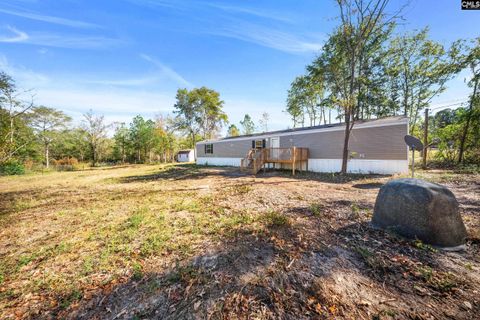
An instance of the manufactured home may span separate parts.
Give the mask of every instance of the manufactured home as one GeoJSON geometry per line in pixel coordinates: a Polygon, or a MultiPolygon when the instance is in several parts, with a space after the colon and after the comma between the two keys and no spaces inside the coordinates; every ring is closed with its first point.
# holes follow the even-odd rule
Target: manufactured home
{"type": "MultiPolygon", "coordinates": [[[[296,170],[305,170],[317,172],[339,172],[341,168],[344,138],[345,123],[333,124],[299,128],[226,138],[215,140],[203,141],[196,144],[196,162],[200,165],[234,166],[249,170],[255,173],[264,168],[282,168],[296,170]]],[[[385,118],[365,121],[356,121],[350,136],[349,151],[348,171],[352,173],[368,173],[391,174],[408,172],[408,149],[404,141],[404,137],[408,132],[408,118],[403,116],[385,118]]]]}
{"type": "Polygon", "coordinates": [[[191,162],[195,161],[195,156],[193,148],[188,150],[181,150],[178,152],[176,157],[178,162],[191,162]]]}

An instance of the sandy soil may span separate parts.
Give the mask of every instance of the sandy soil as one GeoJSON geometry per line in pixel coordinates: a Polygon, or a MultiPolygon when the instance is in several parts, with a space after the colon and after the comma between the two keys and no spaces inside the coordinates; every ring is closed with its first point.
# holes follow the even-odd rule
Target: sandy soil
{"type": "MultiPolygon", "coordinates": [[[[123,180],[145,190],[158,186],[184,197],[212,197],[222,211],[208,212],[204,215],[228,215],[232,212],[243,212],[246,217],[264,215],[270,218],[263,228],[239,228],[220,237],[203,235],[193,253],[180,257],[165,253],[150,260],[140,276],[127,275],[117,281],[96,287],[93,294],[86,295],[65,309],[24,315],[31,318],[115,319],[480,319],[480,184],[478,175],[454,174],[441,171],[421,172],[422,177],[448,186],[456,195],[469,235],[466,250],[459,252],[445,252],[419,242],[405,239],[371,228],[369,224],[378,190],[392,176],[353,176],[343,177],[301,173],[293,177],[287,172],[272,171],[254,176],[244,175],[232,168],[200,168],[193,171],[180,169],[173,172],[130,175],[123,180]]],[[[95,196],[79,185],[77,190],[70,191],[71,202],[75,203],[76,197],[95,196]]],[[[105,186],[112,195],[126,190],[105,186]]],[[[10,192],[19,192],[24,187],[12,184],[10,192]]],[[[177,212],[179,218],[189,215],[187,210],[177,212]]],[[[99,177],[86,176],[89,182],[99,177]]]]}
{"type": "Polygon", "coordinates": [[[326,175],[301,174],[292,178],[288,172],[269,172],[256,177],[239,175],[235,169],[209,169],[202,170],[188,181],[201,192],[216,193],[226,189],[247,186],[252,189],[239,196],[229,196],[220,206],[228,209],[266,212],[273,210],[289,217],[288,223],[270,226],[265,232],[238,234],[217,243],[209,243],[195,256],[181,263],[180,282],[168,282],[172,274],[178,275],[178,267],[158,274],[152,273],[139,282],[123,284],[105,296],[100,296],[84,306],[73,317],[122,318],[191,319],[300,319],[317,318],[332,319],[480,319],[480,268],[479,245],[480,184],[476,176],[443,176],[443,172],[422,173],[425,178],[446,184],[456,194],[469,234],[467,250],[462,252],[445,252],[417,242],[399,238],[371,228],[369,224],[379,187],[393,177],[350,177],[343,179],[326,175]],[[152,293],[145,289],[154,286],[152,293]]]}

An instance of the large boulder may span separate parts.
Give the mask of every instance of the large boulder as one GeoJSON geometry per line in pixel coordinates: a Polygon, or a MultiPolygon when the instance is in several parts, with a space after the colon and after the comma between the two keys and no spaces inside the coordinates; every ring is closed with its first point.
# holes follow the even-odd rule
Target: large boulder
{"type": "Polygon", "coordinates": [[[411,239],[419,239],[428,244],[441,247],[456,247],[464,245],[467,234],[458,209],[458,203],[453,193],[447,188],[441,185],[418,179],[405,178],[393,180],[385,184],[380,190],[376,200],[372,222],[374,227],[392,231],[411,239]]]}

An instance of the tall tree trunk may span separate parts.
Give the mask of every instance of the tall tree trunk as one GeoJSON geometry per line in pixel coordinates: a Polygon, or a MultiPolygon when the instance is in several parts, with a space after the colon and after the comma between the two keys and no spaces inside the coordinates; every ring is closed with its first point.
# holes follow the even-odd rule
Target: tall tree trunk
{"type": "Polygon", "coordinates": [[[92,166],[95,167],[96,165],[97,160],[96,157],[96,147],[94,146],[90,147],[92,148],[92,166]]]}
{"type": "Polygon", "coordinates": [[[350,107],[348,111],[348,116],[346,113],[345,118],[345,125],[346,123],[345,129],[344,144],[343,148],[342,161],[341,173],[346,175],[347,171],[348,162],[349,150],[349,139],[352,126],[351,125],[351,121],[353,126],[353,121],[351,118],[350,111],[350,107]]]}
{"type": "Polygon", "coordinates": [[[353,108],[354,104],[353,98],[354,94],[355,78],[355,70],[356,56],[355,49],[352,49],[351,55],[350,68],[350,81],[347,105],[345,110],[345,124],[346,122],[345,131],[344,144],[343,148],[342,163],[341,173],[346,175],[347,171],[348,161],[348,156],[350,131],[352,130],[354,122],[353,116],[354,112],[353,108]]]}
{"type": "Polygon", "coordinates": [[[407,112],[408,108],[408,104],[409,88],[407,76],[405,72],[404,73],[404,82],[405,80],[404,89],[404,99],[403,103],[404,111],[404,116],[407,116],[408,114],[407,112]]]}
{"type": "Polygon", "coordinates": [[[49,145],[47,144],[45,144],[45,155],[46,167],[48,170],[49,166],[49,145]]]}
{"type": "Polygon", "coordinates": [[[14,118],[11,114],[10,116],[10,143],[13,144],[14,138],[14,118]]]}
{"type": "Polygon", "coordinates": [[[191,134],[192,136],[192,147],[194,151],[194,158],[196,161],[197,157],[196,152],[195,137],[195,134],[192,130],[191,134]]]}
{"type": "Polygon", "coordinates": [[[478,79],[477,79],[474,84],[474,90],[472,96],[470,100],[469,111],[468,109],[467,120],[462,134],[461,141],[459,151],[458,164],[462,163],[464,159],[464,151],[466,139],[468,132],[471,119],[471,117],[473,109],[473,104],[476,97],[478,85],[478,79]]]}

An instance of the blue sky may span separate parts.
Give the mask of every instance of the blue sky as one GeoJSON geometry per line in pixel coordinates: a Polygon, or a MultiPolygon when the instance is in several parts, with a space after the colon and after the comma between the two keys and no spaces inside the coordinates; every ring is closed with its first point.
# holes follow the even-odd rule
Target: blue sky
{"type": "MultiPolygon", "coordinates": [[[[89,109],[106,116],[107,120],[129,122],[137,113],[150,118],[160,113],[172,113],[176,89],[180,87],[192,87],[206,86],[219,91],[225,103],[225,109],[232,123],[238,123],[245,113],[251,114],[256,121],[265,110],[271,115],[269,129],[281,129],[291,125],[288,115],[283,112],[288,88],[294,77],[304,72],[304,68],[318,53],[328,34],[338,22],[336,18],[338,13],[333,0],[306,0],[302,1],[272,0],[267,1],[123,0],[86,1],[78,0],[0,0],[0,68],[12,75],[20,87],[34,90],[36,103],[62,109],[77,119],[89,109]]],[[[459,0],[412,0],[404,14],[405,20],[397,30],[404,31],[430,26],[432,39],[448,44],[459,38],[472,38],[480,35],[480,11],[461,11],[459,0]]],[[[462,74],[449,83],[449,89],[434,101],[434,106],[465,100],[469,91],[464,82],[466,74],[462,74]]],[[[391,8],[396,10],[403,2],[392,0],[391,8]]]]}

